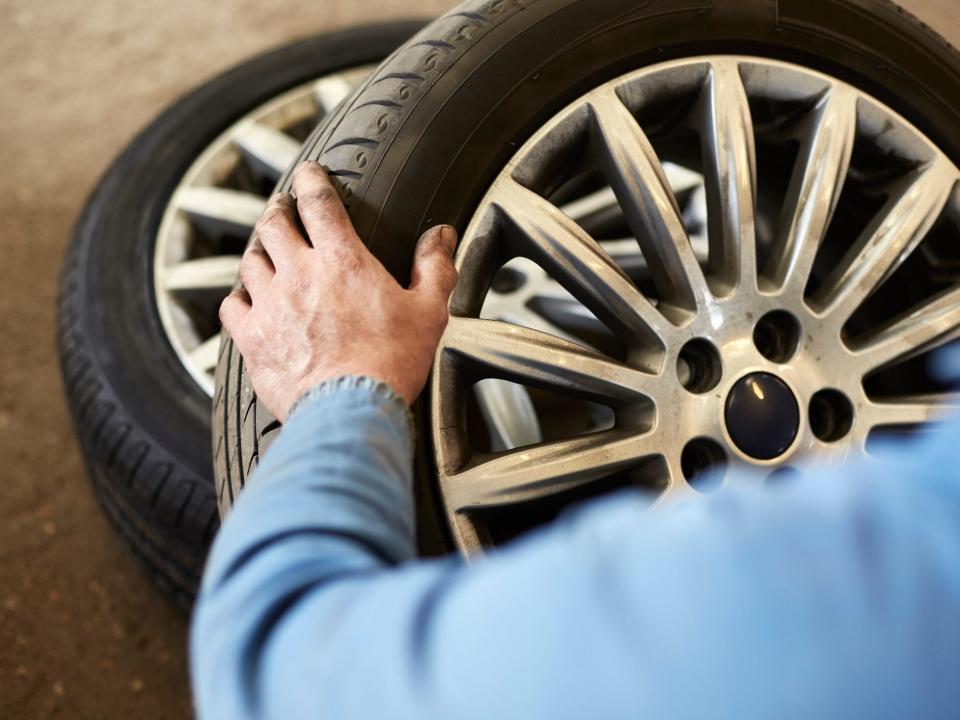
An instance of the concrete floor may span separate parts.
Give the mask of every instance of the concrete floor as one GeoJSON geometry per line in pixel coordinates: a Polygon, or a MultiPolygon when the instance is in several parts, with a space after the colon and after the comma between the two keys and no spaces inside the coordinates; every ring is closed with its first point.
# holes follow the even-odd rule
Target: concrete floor
{"type": "MultiPolygon", "coordinates": [[[[454,4],[448,0],[325,0],[316,3],[247,0],[53,1],[1,0],[0,5],[6,28],[0,56],[0,217],[0,457],[5,458],[0,515],[0,718],[174,718],[191,716],[185,657],[185,622],[154,590],[103,520],[91,496],[62,400],[53,340],[56,270],[73,222],[89,190],[110,161],[140,127],[183,92],[247,57],[295,38],[356,23],[401,17],[436,15],[454,4]]],[[[960,8],[954,0],[904,0],[906,5],[960,46],[960,8]]]]}

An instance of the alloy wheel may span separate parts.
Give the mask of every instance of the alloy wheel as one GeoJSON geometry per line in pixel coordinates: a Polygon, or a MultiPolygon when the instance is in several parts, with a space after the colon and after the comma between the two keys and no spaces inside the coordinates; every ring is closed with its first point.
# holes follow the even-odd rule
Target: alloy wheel
{"type": "Polygon", "coordinates": [[[930,140],[893,110],[845,82],[795,65],[751,57],[715,56],[670,62],[623,76],[587,93],[541,128],[501,171],[477,209],[457,252],[460,275],[430,389],[431,428],[440,488],[457,545],[469,554],[496,542],[518,515],[533,519],[556,511],[563,501],[624,485],[645,487],[654,506],[712,491],[736,478],[762,483],[814,458],[840,461],[869,452],[885,432],[924,426],[960,401],[925,370],[926,354],[960,336],[960,204],[957,168],[930,140]],[[707,243],[699,253],[666,163],[703,177],[707,243]],[[522,291],[532,276],[539,287],[505,312],[502,297],[522,291]]]}

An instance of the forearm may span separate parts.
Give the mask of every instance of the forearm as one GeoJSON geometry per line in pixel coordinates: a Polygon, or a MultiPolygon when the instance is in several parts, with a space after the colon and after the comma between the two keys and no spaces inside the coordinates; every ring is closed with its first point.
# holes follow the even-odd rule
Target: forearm
{"type": "Polygon", "coordinates": [[[206,718],[485,718],[494,717],[559,718],[659,716],[802,717],[904,717],[954,713],[960,704],[950,669],[960,663],[960,580],[955,559],[960,540],[960,494],[956,477],[959,423],[930,441],[903,447],[887,462],[826,471],[772,493],[729,489],[682,509],[650,515],[635,493],[606,500],[467,569],[456,561],[404,562],[414,554],[408,444],[363,440],[368,433],[402,433],[401,414],[357,397],[358,407],[326,416],[322,401],[294,419],[265,459],[217,541],[194,623],[193,660],[200,716],[206,718]],[[359,462],[362,470],[343,473],[341,458],[359,462]]]}
{"type": "Polygon", "coordinates": [[[368,379],[346,378],[322,386],[298,406],[251,478],[219,533],[210,556],[194,621],[192,655],[199,704],[202,715],[215,709],[217,717],[247,718],[254,689],[246,672],[231,672],[224,662],[256,662],[271,634],[265,626],[306,592],[317,590],[330,581],[375,571],[415,557],[415,530],[411,486],[411,440],[406,409],[392,392],[368,379]],[[228,711],[223,702],[241,703],[228,711]]]}
{"type": "Polygon", "coordinates": [[[290,533],[301,527],[304,532],[331,538],[349,537],[371,557],[378,557],[384,562],[397,562],[414,557],[414,514],[411,491],[412,473],[412,441],[407,411],[397,396],[386,386],[368,378],[344,377],[316,388],[301,399],[270,451],[264,456],[229,516],[232,521],[224,527],[207,570],[208,579],[216,579],[222,557],[236,552],[235,543],[250,545],[266,542],[274,532],[290,533]]]}

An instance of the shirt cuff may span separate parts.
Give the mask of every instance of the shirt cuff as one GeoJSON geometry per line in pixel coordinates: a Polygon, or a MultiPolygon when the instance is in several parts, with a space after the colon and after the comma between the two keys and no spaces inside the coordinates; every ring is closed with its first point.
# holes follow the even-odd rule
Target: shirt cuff
{"type": "Polygon", "coordinates": [[[338,400],[349,405],[352,398],[365,403],[374,402],[384,408],[400,427],[405,427],[411,440],[410,447],[414,448],[415,425],[413,416],[402,397],[388,384],[369,376],[347,375],[327,380],[309,390],[293,403],[284,424],[289,425],[310,406],[333,394],[342,395],[338,400]]]}

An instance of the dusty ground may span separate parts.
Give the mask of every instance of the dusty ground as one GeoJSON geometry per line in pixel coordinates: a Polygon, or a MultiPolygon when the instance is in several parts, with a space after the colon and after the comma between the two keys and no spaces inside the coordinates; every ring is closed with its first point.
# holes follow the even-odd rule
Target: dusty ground
{"type": "MultiPolygon", "coordinates": [[[[4,458],[0,521],[0,718],[173,718],[190,716],[184,647],[186,624],[150,585],[102,519],[91,496],[61,397],[53,340],[56,269],[76,214],[97,176],[135,132],[178,95],[245,58],[295,38],[364,21],[436,14],[453,4],[448,0],[324,0],[312,2],[234,0],[70,1],[0,0],[5,29],[0,54],[0,311],[0,457],[4,458]]],[[[960,45],[960,7],[951,0],[903,0],[919,14],[960,45]]]]}

